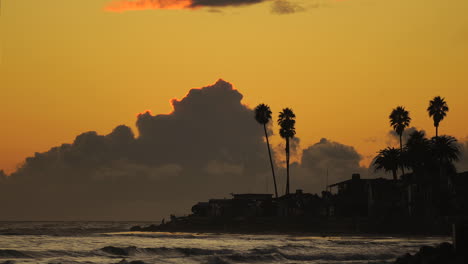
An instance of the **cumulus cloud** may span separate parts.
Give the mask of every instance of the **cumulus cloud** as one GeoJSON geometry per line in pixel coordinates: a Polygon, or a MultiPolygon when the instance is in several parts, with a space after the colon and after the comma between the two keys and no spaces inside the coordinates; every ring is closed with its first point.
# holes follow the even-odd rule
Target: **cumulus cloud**
{"type": "MultiPolygon", "coordinates": [[[[158,220],[172,213],[181,214],[190,212],[191,206],[196,202],[218,197],[226,197],[228,193],[265,192],[266,180],[271,181],[270,166],[264,140],[263,129],[254,119],[253,110],[242,104],[243,95],[228,82],[221,80],[212,85],[190,90],[184,98],[172,100],[173,112],[169,114],[152,114],[146,111],[137,117],[138,138],[128,126],[118,126],[108,135],[100,135],[93,131],[82,133],[70,144],[63,144],[27,158],[19,169],[7,177],[0,171],[0,220],[158,220]]],[[[358,165],[361,157],[352,147],[325,139],[301,151],[299,145],[300,141],[297,137],[291,142],[292,150],[299,154],[291,166],[291,184],[293,188],[300,188],[310,192],[319,192],[325,188],[326,169],[329,169],[329,183],[348,179],[352,173],[365,171],[358,165]]],[[[278,167],[277,172],[280,193],[284,193],[285,170],[278,167]]],[[[272,127],[268,127],[270,135],[272,127]]]]}
{"type": "Polygon", "coordinates": [[[325,189],[326,183],[330,184],[350,179],[352,173],[359,173],[364,177],[368,176],[367,168],[361,167],[359,163],[362,157],[353,147],[329,140],[323,137],[319,142],[303,150],[302,156],[300,164],[295,166],[298,171],[298,177],[296,177],[296,186],[302,186],[308,190],[315,192],[319,192],[325,189]]]}
{"type": "MultiPolygon", "coordinates": [[[[400,139],[398,134],[392,129],[393,130],[389,130],[387,136],[386,144],[390,146],[394,146],[398,145],[399,147],[399,141],[400,139]]],[[[409,137],[409,135],[416,131],[421,131],[425,133],[427,135],[426,131],[422,129],[419,129],[413,126],[413,127],[406,128],[403,133],[402,138],[403,144],[405,144],[409,137]]]]}
{"type": "MultiPolygon", "coordinates": [[[[300,138],[296,136],[289,140],[290,146],[290,163],[297,162],[299,162],[301,158],[302,152],[301,146],[300,143],[300,138]]],[[[274,158],[279,166],[284,167],[286,167],[286,158],[285,149],[286,145],[284,140],[283,139],[280,143],[274,146],[274,150],[273,152],[274,158]]]]}
{"type": "Polygon", "coordinates": [[[343,168],[354,168],[359,167],[359,163],[361,156],[352,146],[348,146],[337,142],[331,141],[323,137],[319,142],[313,145],[308,148],[303,150],[302,160],[301,163],[303,167],[311,169],[336,167],[343,168]]]}
{"type": "MultiPolygon", "coordinates": [[[[291,189],[292,193],[296,189],[302,189],[307,192],[318,193],[325,190],[326,186],[334,183],[350,179],[353,173],[359,173],[364,178],[372,178],[386,176],[382,174],[375,174],[372,169],[360,166],[360,162],[363,157],[351,146],[347,145],[324,138],[323,137],[320,141],[302,150],[298,161],[291,164],[291,189]]],[[[278,172],[279,177],[279,190],[284,191],[286,178],[284,168],[280,168],[278,172]]]]}
{"type": "Polygon", "coordinates": [[[156,115],[146,112],[138,116],[137,125],[139,137],[135,137],[131,129],[123,125],[116,127],[109,135],[100,135],[93,131],[83,133],[77,136],[73,143],[54,147],[43,153],[37,153],[26,159],[20,168],[0,183],[0,209],[4,219],[21,219],[22,214],[44,219],[82,218],[95,219],[108,219],[120,214],[111,205],[122,204],[121,210],[128,210],[123,205],[133,201],[140,201],[144,204],[151,204],[160,211],[141,211],[139,215],[127,215],[124,219],[145,219],[174,212],[186,212],[191,204],[198,199],[206,199],[232,192],[243,192],[250,182],[270,168],[263,164],[268,164],[263,138],[263,131],[254,118],[253,111],[241,103],[243,96],[227,82],[220,80],[213,85],[197,89],[192,89],[184,98],[172,100],[173,112],[165,115],[156,115]],[[30,208],[42,208],[41,212],[26,214],[30,208]]]}
{"type": "Polygon", "coordinates": [[[218,175],[229,174],[240,175],[242,174],[244,169],[243,166],[235,164],[231,164],[226,162],[214,161],[210,161],[205,167],[205,172],[212,175],[218,175]]]}
{"type": "Polygon", "coordinates": [[[175,163],[167,164],[155,167],[144,164],[137,163],[124,160],[118,160],[113,162],[108,166],[100,167],[95,170],[93,175],[93,179],[98,180],[105,180],[126,179],[131,180],[135,178],[139,178],[143,180],[150,180],[157,181],[162,178],[167,177],[171,178],[179,176],[183,169],[180,165],[175,163]]]}

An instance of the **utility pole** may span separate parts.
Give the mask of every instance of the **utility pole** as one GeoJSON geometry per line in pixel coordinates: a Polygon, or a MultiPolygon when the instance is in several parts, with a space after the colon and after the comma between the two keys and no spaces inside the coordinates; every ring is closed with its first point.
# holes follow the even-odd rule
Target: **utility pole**
{"type": "Polygon", "coordinates": [[[328,191],[328,187],[329,183],[328,184],[329,174],[328,168],[327,166],[326,175],[326,189],[325,187],[326,191],[328,191]]]}

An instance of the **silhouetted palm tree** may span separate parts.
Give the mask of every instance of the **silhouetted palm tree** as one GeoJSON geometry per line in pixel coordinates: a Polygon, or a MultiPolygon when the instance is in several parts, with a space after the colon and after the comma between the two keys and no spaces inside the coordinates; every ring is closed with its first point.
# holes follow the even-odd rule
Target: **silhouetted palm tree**
{"type": "Polygon", "coordinates": [[[412,169],[413,173],[420,175],[426,173],[426,171],[429,171],[433,168],[428,168],[434,164],[433,160],[431,156],[431,143],[425,136],[424,131],[420,131],[416,130],[409,135],[405,148],[405,152],[403,154],[403,160],[406,166],[412,169]]]}
{"type": "MultiPolygon", "coordinates": [[[[409,116],[409,112],[405,110],[406,109],[402,106],[398,106],[397,108],[393,109],[389,117],[390,121],[390,124],[398,135],[399,135],[400,143],[400,152],[403,153],[403,149],[402,136],[405,128],[409,126],[411,119],[409,116]]],[[[404,167],[402,163],[401,166],[402,172],[404,175],[404,167]]]]}
{"type": "Polygon", "coordinates": [[[453,163],[459,160],[461,154],[459,146],[456,139],[451,136],[442,135],[444,136],[436,136],[431,139],[431,148],[434,159],[436,159],[438,163],[440,180],[444,174],[448,171],[456,171],[455,167],[453,163]]]}
{"type": "Polygon", "coordinates": [[[289,164],[290,152],[290,148],[289,144],[290,138],[293,138],[296,133],[295,130],[295,117],[296,117],[291,108],[284,108],[282,112],[279,113],[278,123],[280,126],[280,136],[286,140],[286,145],[285,149],[286,155],[287,175],[286,190],[286,194],[290,194],[290,186],[289,182],[290,182],[289,164]]]}
{"type": "Polygon", "coordinates": [[[401,153],[400,150],[392,147],[388,147],[384,149],[379,151],[377,156],[374,159],[372,164],[375,168],[375,171],[382,170],[386,172],[391,171],[393,174],[393,178],[396,182],[397,178],[397,171],[400,164],[401,153]]]}
{"type": "Polygon", "coordinates": [[[436,137],[438,137],[438,128],[440,123],[444,118],[449,110],[448,106],[444,99],[446,99],[439,96],[435,96],[433,100],[430,101],[427,110],[429,114],[429,116],[433,118],[435,129],[436,127],[436,137]]]}
{"type": "Polygon", "coordinates": [[[445,164],[452,163],[459,160],[460,156],[460,149],[458,145],[457,140],[451,136],[443,135],[439,137],[433,137],[431,140],[432,149],[435,156],[439,158],[445,164]]]}
{"type": "Polygon", "coordinates": [[[268,105],[263,104],[259,104],[255,109],[255,118],[257,122],[263,125],[268,151],[271,167],[274,185],[276,199],[278,196],[276,180],[273,161],[272,158],[269,142],[268,135],[266,127],[267,123],[271,120],[271,115],[272,113],[268,105]]]}

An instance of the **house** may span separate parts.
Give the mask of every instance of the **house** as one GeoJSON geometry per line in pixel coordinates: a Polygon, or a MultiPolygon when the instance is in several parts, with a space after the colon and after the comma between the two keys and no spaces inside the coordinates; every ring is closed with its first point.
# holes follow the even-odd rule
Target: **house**
{"type": "Polygon", "coordinates": [[[366,180],[366,193],[368,197],[368,217],[393,217],[400,216],[404,214],[405,205],[400,198],[402,197],[399,184],[393,180],[381,178],[366,180]]]}
{"type": "Polygon", "coordinates": [[[327,200],[331,201],[329,207],[333,208],[333,215],[344,217],[352,217],[387,216],[400,213],[402,205],[400,201],[401,196],[397,183],[393,180],[381,178],[373,179],[362,179],[359,174],[353,174],[351,179],[333,184],[328,186],[331,195],[328,195],[327,200]],[[337,189],[333,195],[335,187],[337,189]]]}
{"type": "Polygon", "coordinates": [[[272,194],[254,194],[248,193],[246,194],[232,194],[233,197],[232,202],[233,202],[234,216],[241,217],[257,217],[272,216],[274,213],[273,207],[274,207],[273,203],[272,194]]]}
{"type": "Polygon", "coordinates": [[[276,199],[277,207],[276,215],[285,217],[288,216],[298,217],[301,216],[317,216],[321,214],[323,205],[322,200],[319,196],[315,194],[305,193],[299,188],[295,193],[285,195],[276,199]]]}
{"type": "Polygon", "coordinates": [[[207,202],[200,202],[192,207],[192,212],[195,216],[206,217],[242,217],[265,216],[273,216],[273,203],[272,194],[254,194],[248,193],[246,194],[232,194],[233,198],[229,199],[211,199],[207,202]]]}
{"type": "Polygon", "coordinates": [[[451,215],[455,215],[460,216],[467,218],[468,216],[468,171],[456,174],[451,179],[451,202],[450,200],[451,208],[451,215]]]}
{"type": "Polygon", "coordinates": [[[234,216],[233,203],[232,199],[210,199],[208,203],[209,205],[209,211],[208,216],[213,217],[230,217],[234,216]]]}
{"type": "Polygon", "coordinates": [[[367,186],[369,180],[365,179],[361,179],[360,174],[352,174],[352,179],[336,183],[328,186],[329,190],[333,193],[334,188],[338,188],[334,198],[334,214],[337,216],[347,217],[348,216],[368,216],[368,200],[369,196],[368,191],[368,184],[367,186]]]}
{"type": "Polygon", "coordinates": [[[210,204],[207,202],[200,202],[193,206],[191,210],[193,214],[199,216],[203,217],[207,217],[209,216],[211,211],[210,204]]]}

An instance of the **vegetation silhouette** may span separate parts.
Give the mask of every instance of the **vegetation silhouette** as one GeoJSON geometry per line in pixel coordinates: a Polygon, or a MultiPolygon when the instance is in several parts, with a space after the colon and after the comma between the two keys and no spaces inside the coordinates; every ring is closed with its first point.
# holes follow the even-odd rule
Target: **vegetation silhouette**
{"type": "Polygon", "coordinates": [[[431,140],[432,150],[435,156],[440,160],[442,165],[453,165],[453,162],[458,161],[460,158],[461,153],[457,141],[454,137],[446,135],[441,135],[443,136],[433,137],[431,140]]]}
{"type": "Polygon", "coordinates": [[[444,135],[428,139],[423,131],[416,130],[410,134],[406,143],[402,148],[403,152],[392,147],[388,147],[379,151],[377,156],[374,159],[372,165],[376,171],[381,170],[388,171],[392,171],[394,179],[396,179],[396,172],[398,164],[402,164],[414,174],[419,184],[425,184],[431,181],[435,182],[447,179],[447,174],[454,174],[456,171],[454,163],[460,159],[461,151],[455,137],[444,135]]]}
{"type": "Polygon", "coordinates": [[[384,149],[379,151],[377,156],[374,159],[372,163],[375,169],[375,171],[383,170],[386,172],[391,171],[393,175],[393,179],[396,181],[398,179],[397,175],[397,171],[400,163],[401,155],[401,151],[398,149],[392,147],[388,147],[384,149]]]}
{"type": "Polygon", "coordinates": [[[277,121],[280,126],[279,132],[281,137],[285,139],[286,143],[285,149],[286,157],[287,180],[286,181],[286,195],[290,194],[290,172],[289,168],[290,156],[290,139],[293,138],[296,133],[295,128],[295,119],[296,117],[291,108],[284,108],[280,113],[277,121]]]}
{"type": "MultiPolygon", "coordinates": [[[[411,118],[409,117],[409,113],[403,106],[399,106],[392,110],[392,111],[390,115],[389,114],[390,124],[398,135],[399,135],[400,145],[400,152],[403,153],[403,148],[402,137],[404,130],[404,129],[408,127],[411,121],[411,118]]],[[[404,172],[404,166],[402,162],[400,165],[401,166],[402,174],[406,174],[404,172]]]]}
{"type": "Polygon", "coordinates": [[[448,106],[444,99],[446,99],[439,96],[435,96],[429,103],[429,105],[427,109],[429,116],[433,118],[434,124],[434,126],[436,130],[436,137],[438,137],[438,128],[440,123],[444,118],[449,110],[448,106]]]}
{"type": "Polygon", "coordinates": [[[447,175],[446,174],[451,172],[455,173],[456,169],[454,163],[460,159],[461,152],[456,139],[454,137],[445,135],[439,136],[437,135],[431,139],[431,148],[433,156],[436,160],[439,167],[439,179],[445,179],[447,175]]]}
{"type": "Polygon", "coordinates": [[[413,171],[414,174],[419,175],[424,175],[432,169],[428,166],[432,166],[431,147],[430,141],[425,137],[424,131],[420,131],[416,130],[411,133],[408,138],[403,154],[403,158],[405,166],[413,171]]]}
{"type": "Polygon", "coordinates": [[[274,185],[275,193],[275,197],[278,198],[277,186],[274,167],[270,147],[266,126],[271,119],[271,115],[272,113],[269,106],[265,104],[259,104],[255,109],[255,118],[258,123],[262,125],[263,125],[266,141],[269,156],[272,173],[274,185]]]}

